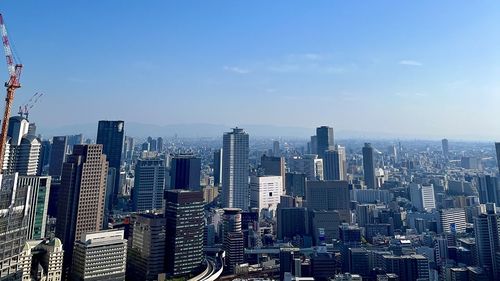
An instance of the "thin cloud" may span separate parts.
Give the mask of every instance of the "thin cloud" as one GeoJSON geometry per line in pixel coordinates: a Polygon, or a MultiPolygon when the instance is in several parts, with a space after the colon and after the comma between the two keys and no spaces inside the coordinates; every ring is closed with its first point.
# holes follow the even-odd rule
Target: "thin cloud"
{"type": "Polygon", "coordinates": [[[422,66],[423,64],[421,62],[413,60],[403,60],[399,61],[400,66],[401,65],[414,66],[422,66]]]}
{"type": "Polygon", "coordinates": [[[234,66],[225,66],[222,68],[226,71],[238,74],[247,74],[251,72],[250,70],[234,66]]]}

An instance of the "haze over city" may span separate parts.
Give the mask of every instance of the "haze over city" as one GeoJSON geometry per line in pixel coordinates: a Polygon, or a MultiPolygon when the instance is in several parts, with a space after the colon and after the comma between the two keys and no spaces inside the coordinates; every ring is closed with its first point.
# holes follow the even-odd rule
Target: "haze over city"
{"type": "MultiPolygon", "coordinates": [[[[400,1],[317,1],[313,4],[300,1],[124,1],[3,1],[0,7],[8,17],[11,42],[22,61],[29,61],[23,72],[23,88],[18,91],[14,108],[23,103],[35,92],[44,92],[44,97],[31,112],[42,130],[56,132],[62,128],[94,123],[100,119],[117,119],[156,126],[191,124],[210,124],[224,128],[240,125],[266,125],[312,129],[319,123],[331,124],[346,137],[363,135],[371,137],[491,140],[500,137],[500,124],[495,116],[500,99],[499,86],[500,66],[499,8],[495,1],[483,1],[472,4],[466,1],[400,1]]],[[[285,128],[276,130],[276,134],[293,135],[285,128]]]]}

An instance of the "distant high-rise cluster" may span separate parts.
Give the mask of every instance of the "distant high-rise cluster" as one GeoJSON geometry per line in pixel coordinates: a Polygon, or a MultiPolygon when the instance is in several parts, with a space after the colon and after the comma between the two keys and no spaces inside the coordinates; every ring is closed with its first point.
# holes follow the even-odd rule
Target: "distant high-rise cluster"
{"type": "Polygon", "coordinates": [[[10,120],[0,188],[0,226],[1,280],[200,280],[268,278],[272,280],[397,280],[494,280],[499,274],[500,240],[498,208],[500,204],[499,159],[500,144],[453,142],[453,149],[449,148],[448,140],[434,141],[348,140],[334,137],[333,127],[319,126],[310,140],[252,137],[242,128],[235,128],[215,140],[174,137],[150,137],[143,139],[125,135],[125,121],[99,121],[95,141],[80,134],[53,136],[47,140],[35,135],[35,127],[22,117],[14,117],[10,120]]]}

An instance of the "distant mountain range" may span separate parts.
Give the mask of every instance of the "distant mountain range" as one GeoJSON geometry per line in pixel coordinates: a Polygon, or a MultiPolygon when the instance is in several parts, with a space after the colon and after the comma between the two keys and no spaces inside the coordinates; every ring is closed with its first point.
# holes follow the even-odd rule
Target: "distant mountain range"
{"type": "MultiPolygon", "coordinates": [[[[130,136],[142,138],[150,136],[155,136],[170,137],[174,136],[190,138],[207,137],[221,137],[223,133],[229,131],[234,126],[230,126],[219,124],[207,124],[199,123],[159,125],[138,123],[125,121],[126,134],[130,136]]],[[[302,138],[306,139],[315,134],[315,128],[286,126],[242,124],[237,126],[243,128],[253,137],[282,138],[293,138],[297,139],[302,138]]],[[[420,135],[403,135],[395,133],[379,132],[366,132],[351,130],[335,130],[334,126],[335,134],[335,138],[340,139],[421,139],[438,140],[445,136],[420,135]]],[[[82,133],[85,138],[90,138],[95,139],[97,131],[97,122],[93,123],[77,124],[58,127],[51,127],[38,125],[37,132],[45,138],[57,135],[69,135],[82,133]]],[[[483,140],[494,139],[488,136],[466,135],[460,136],[446,136],[449,138],[467,140],[483,140]]]]}

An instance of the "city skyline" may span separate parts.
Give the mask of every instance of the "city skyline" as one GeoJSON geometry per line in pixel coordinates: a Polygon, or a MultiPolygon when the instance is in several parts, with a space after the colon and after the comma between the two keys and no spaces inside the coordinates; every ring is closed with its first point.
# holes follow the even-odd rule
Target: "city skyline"
{"type": "Polygon", "coordinates": [[[102,119],[130,121],[155,125],[206,123],[231,127],[249,124],[268,124],[280,127],[313,128],[320,123],[332,126],[338,131],[354,129],[375,136],[397,131],[398,137],[408,137],[492,140],[500,137],[500,127],[493,115],[500,100],[498,83],[500,55],[496,47],[500,41],[494,33],[500,13],[492,1],[471,5],[466,2],[370,3],[362,4],[327,1],[310,5],[280,1],[272,2],[232,3],[227,1],[204,3],[189,1],[164,3],[155,0],[147,5],[109,1],[102,3],[52,1],[48,3],[26,2],[22,4],[9,1],[2,5],[15,53],[26,62],[22,80],[23,86],[16,95],[15,108],[26,101],[36,92],[44,92],[44,97],[32,110],[32,119],[41,125],[41,133],[52,128],[94,123],[102,119]],[[294,114],[315,106],[314,114],[294,114]],[[208,113],[209,108],[221,108],[208,113]],[[112,106],[117,100],[121,106],[112,106]]]}

